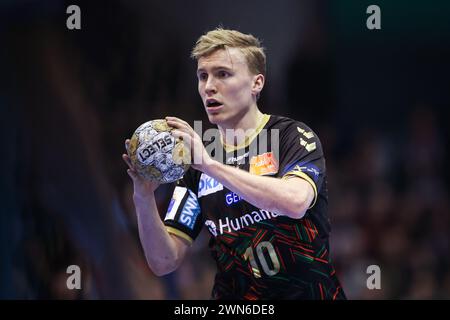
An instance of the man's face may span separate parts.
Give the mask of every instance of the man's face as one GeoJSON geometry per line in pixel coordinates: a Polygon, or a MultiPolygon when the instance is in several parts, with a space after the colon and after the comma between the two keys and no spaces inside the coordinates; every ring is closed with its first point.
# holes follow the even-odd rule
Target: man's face
{"type": "Polygon", "coordinates": [[[256,79],[259,77],[250,73],[245,57],[239,49],[235,48],[228,48],[228,50],[218,50],[205,57],[201,57],[198,61],[197,78],[198,76],[198,89],[207,113],[210,122],[214,124],[228,126],[232,126],[245,114],[256,101],[255,96],[262,90],[262,85],[258,85],[256,79]]]}

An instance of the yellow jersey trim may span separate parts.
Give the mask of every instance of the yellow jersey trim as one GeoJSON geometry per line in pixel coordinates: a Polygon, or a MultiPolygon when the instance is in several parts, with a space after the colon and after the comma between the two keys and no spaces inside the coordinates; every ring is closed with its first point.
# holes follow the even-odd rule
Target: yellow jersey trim
{"type": "Polygon", "coordinates": [[[171,233],[186,240],[191,244],[193,243],[193,239],[190,236],[183,232],[175,228],[168,226],[166,226],[166,230],[170,233],[171,233]]]}
{"type": "Polygon", "coordinates": [[[285,174],[282,178],[283,179],[289,179],[289,177],[296,176],[301,178],[307,181],[312,187],[314,191],[314,199],[312,203],[308,209],[311,209],[315,204],[317,200],[317,196],[318,194],[316,185],[312,179],[305,173],[296,169],[293,170],[295,171],[291,171],[285,174]]]}
{"type": "Polygon", "coordinates": [[[223,137],[221,133],[220,137],[220,140],[226,152],[232,152],[246,147],[250,145],[251,143],[257,136],[262,130],[269,120],[271,115],[267,114],[263,114],[263,116],[254,133],[251,135],[245,138],[244,142],[238,145],[239,146],[230,145],[226,144],[223,140],[223,137]]]}

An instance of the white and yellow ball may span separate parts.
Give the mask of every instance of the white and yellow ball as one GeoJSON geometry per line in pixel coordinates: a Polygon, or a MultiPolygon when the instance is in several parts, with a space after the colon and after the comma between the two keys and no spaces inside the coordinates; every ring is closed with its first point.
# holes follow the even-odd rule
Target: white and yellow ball
{"type": "Polygon", "coordinates": [[[173,128],[169,126],[165,120],[159,119],[146,122],[138,127],[131,138],[127,150],[128,155],[134,167],[140,176],[145,179],[162,183],[169,183],[181,179],[189,167],[190,161],[190,153],[183,141],[172,136],[171,132],[173,128]]]}

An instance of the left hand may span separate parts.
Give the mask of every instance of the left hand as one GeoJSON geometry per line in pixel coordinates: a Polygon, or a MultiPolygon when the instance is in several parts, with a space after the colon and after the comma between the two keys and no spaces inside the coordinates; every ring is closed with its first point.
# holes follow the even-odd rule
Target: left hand
{"type": "Polygon", "coordinates": [[[204,172],[205,170],[213,161],[207,152],[200,137],[192,128],[187,122],[178,118],[174,117],[165,117],[168,125],[175,128],[171,133],[175,138],[181,138],[186,144],[190,149],[192,157],[192,162],[191,164],[194,169],[204,172]]]}

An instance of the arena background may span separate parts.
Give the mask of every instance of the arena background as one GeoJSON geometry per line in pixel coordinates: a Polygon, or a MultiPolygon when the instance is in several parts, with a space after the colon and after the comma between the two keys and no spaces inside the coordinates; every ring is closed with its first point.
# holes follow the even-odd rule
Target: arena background
{"type": "MultiPolygon", "coordinates": [[[[207,250],[208,235],[204,232],[192,248],[181,268],[173,274],[158,279],[147,267],[139,241],[131,197],[132,186],[121,158],[125,141],[138,125],[148,120],[174,115],[189,121],[200,120],[207,122],[196,87],[195,62],[188,57],[194,42],[204,32],[220,25],[253,34],[263,40],[268,55],[268,79],[259,105],[264,112],[284,115],[303,121],[317,132],[324,146],[328,169],[332,256],[349,299],[450,299],[449,238],[449,187],[448,118],[446,111],[450,102],[450,8],[447,1],[339,1],[295,0],[273,1],[171,1],[61,1],[3,0],[0,5],[0,111],[2,140],[0,206],[1,299],[209,299],[215,268],[207,250]],[[68,290],[66,267],[73,264],[80,265],[82,272],[82,290],[68,290]],[[368,290],[366,268],[373,263],[381,267],[382,290],[368,290]],[[68,30],[66,9],[71,3],[81,7],[81,30],[68,30]],[[381,30],[368,30],[366,9],[371,3],[381,7],[381,30]]],[[[158,206],[164,214],[173,186],[166,185],[158,189],[158,206]]]]}

